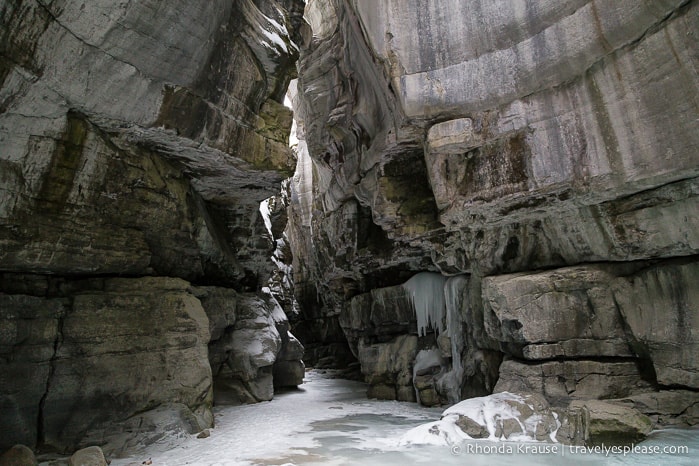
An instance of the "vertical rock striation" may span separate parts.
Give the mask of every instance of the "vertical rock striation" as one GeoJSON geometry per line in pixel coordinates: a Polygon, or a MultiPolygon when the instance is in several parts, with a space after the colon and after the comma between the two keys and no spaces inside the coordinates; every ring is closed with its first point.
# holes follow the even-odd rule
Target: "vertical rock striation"
{"type": "Polygon", "coordinates": [[[558,406],[579,398],[631,398],[640,407],[651,400],[681,400],[682,408],[656,404],[655,421],[668,423],[681,409],[692,410],[697,401],[697,305],[692,278],[699,269],[698,255],[699,79],[697,75],[699,8],[696,1],[672,0],[654,2],[571,0],[526,3],[506,2],[316,0],[307,4],[306,15],[314,31],[301,49],[296,114],[300,131],[299,160],[293,182],[290,214],[297,282],[309,284],[296,292],[302,304],[317,310],[307,319],[328,323],[337,318],[375,396],[411,400],[414,386],[422,403],[432,404],[504,390],[538,391],[558,406]],[[419,289],[412,305],[400,285],[425,272],[459,278],[458,286],[444,286],[443,296],[433,289],[419,289]],[[423,336],[424,314],[441,317],[423,336]],[[423,309],[425,302],[440,307],[446,298],[447,310],[423,309]],[[383,355],[397,351],[401,355],[387,361],[383,355]]]}
{"type": "MultiPolygon", "coordinates": [[[[126,433],[153,441],[169,429],[195,432],[212,424],[213,383],[209,350],[229,325],[209,306],[217,297],[216,311],[235,305],[240,293],[252,299],[250,313],[267,314],[270,309],[255,301],[277,268],[270,258],[275,247],[259,209],[260,201],[279,193],[280,182],[293,171],[294,155],[287,146],[292,113],[281,104],[289,81],[293,76],[301,38],[303,2],[295,0],[187,1],[146,0],[141,2],[10,0],[0,5],[0,413],[0,450],[17,443],[65,451],[91,443],[109,443],[114,451],[134,444],[126,433]]],[[[282,384],[299,383],[301,348],[290,335],[283,312],[274,319],[280,347],[266,348],[270,375],[278,354],[286,367],[278,370],[282,384]]],[[[256,341],[264,332],[253,325],[250,337],[256,341]]],[[[228,354],[235,364],[247,354],[228,354]]]]}

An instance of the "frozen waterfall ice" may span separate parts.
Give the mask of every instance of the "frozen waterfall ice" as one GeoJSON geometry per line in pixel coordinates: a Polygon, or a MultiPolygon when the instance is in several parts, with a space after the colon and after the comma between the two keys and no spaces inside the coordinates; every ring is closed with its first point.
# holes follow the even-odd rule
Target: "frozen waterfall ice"
{"type": "Polygon", "coordinates": [[[447,278],[437,273],[424,272],[415,275],[403,284],[410,294],[416,314],[418,335],[423,336],[427,334],[427,329],[431,327],[437,333],[444,332],[444,319],[446,312],[446,304],[444,288],[447,278]]]}

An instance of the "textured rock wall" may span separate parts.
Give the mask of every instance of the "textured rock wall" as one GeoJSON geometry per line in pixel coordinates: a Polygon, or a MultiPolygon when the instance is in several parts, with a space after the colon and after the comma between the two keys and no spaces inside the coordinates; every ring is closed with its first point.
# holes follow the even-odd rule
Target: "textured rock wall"
{"type": "MultiPolygon", "coordinates": [[[[277,238],[267,229],[259,202],[279,192],[281,180],[292,172],[295,160],[287,145],[292,113],[282,103],[298,55],[303,3],[297,0],[173,1],[147,0],[142,2],[10,0],[0,4],[0,273],[0,352],[0,450],[17,442],[65,451],[82,443],[111,441],[114,449],[129,447],[134,438],[112,438],[124,431],[153,442],[168,429],[195,431],[211,424],[212,384],[210,341],[221,337],[209,334],[229,327],[208,324],[216,310],[236,305],[240,292],[249,297],[252,315],[268,315],[271,309],[255,298],[279,269],[271,259],[277,238]],[[202,286],[214,287],[215,292],[202,292],[202,286]]],[[[280,345],[265,350],[271,375],[277,356],[284,362],[276,371],[282,384],[299,382],[301,346],[289,336],[283,312],[272,326],[280,345]]],[[[239,348],[228,348],[231,364],[250,356],[239,348]]],[[[264,329],[251,326],[250,339],[265,334],[264,329]]],[[[271,394],[271,378],[263,390],[271,394]]]]}
{"type": "Polygon", "coordinates": [[[150,410],[168,411],[179,419],[180,429],[193,433],[212,423],[211,370],[207,360],[207,345],[210,339],[207,317],[199,300],[189,292],[189,283],[181,279],[154,277],[126,279],[115,278],[68,281],[63,279],[5,274],[3,280],[2,308],[3,312],[2,336],[3,374],[1,383],[2,431],[6,444],[19,443],[71,450],[80,444],[112,442],[115,449],[131,439],[118,437],[124,431],[130,431],[134,436],[155,434],[148,431],[150,410]]]}
{"type": "Polygon", "coordinates": [[[510,2],[316,0],[307,4],[306,15],[314,31],[301,50],[296,108],[301,134],[290,216],[299,281],[312,284],[300,299],[313,302],[319,316],[338,319],[377,396],[400,397],[397,387],[412,383],[396,375],[413,369],[412,384],[424,390],[427,375],[434,392],[428,399],[455,399],[509,389],[539,391],[558,405],[574,399],[651,396],[684,400],[684,410],[696,402],[697,303],[691,279],[698,269],[697,205],[699,78],[693,65],[698,59],[699,4],[690,0],[647,2],[590,0],[510,2]],[[376,298],[390,294],[410,278],[425,271],[463,278],[461,298],[424,337],[395,294],[396,312],[379,325],[375,318],[387,303],[376,298]],[[406,368],[382,364],[382,345],[396,345],[405,338],[417,338],[417,346],[409,346],[406,368]],[[679,388],[695,394],[682,399],[679,388]]]}

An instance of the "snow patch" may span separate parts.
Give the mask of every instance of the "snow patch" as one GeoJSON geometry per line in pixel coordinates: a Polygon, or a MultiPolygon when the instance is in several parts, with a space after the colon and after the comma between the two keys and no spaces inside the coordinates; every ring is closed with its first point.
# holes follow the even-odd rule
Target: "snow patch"
{"type": "Polygon", "coordinates": [[[269,31],[262,27],[259,30],[270,42],[272,44],[262,41],[260,41],[261,44],[270,48],[274,48],[270,45],[274,44],[282,50],[288,52],[287,44],[278,33],[269,31]]]}
{"type": "Polygon", "coordinates": [[[423,349],[417,353],[414,364],[413,373],[414,377],[420,372],[426,369],[442,365],[442,359],[440,355],[440,351],[436,348],[432,348],[428,350],[423,349]]]}
{"type": "Polygon", "coordinates": [[[418,445],[425,445],[448,446],[460,443],[461,441],[471,439],[459,429],[454,422],[448,422],[441,420],[435,422],[423,424],[412,429],[405,434],[399,441],[399,446],[418,445]]]}
{"type": "Polygon", "coordinates": [[[268,233],[272,236],[272,232],[271,213],[269,207],[270,198],[261,201],[259,209],[264,223],[268,233]]]}

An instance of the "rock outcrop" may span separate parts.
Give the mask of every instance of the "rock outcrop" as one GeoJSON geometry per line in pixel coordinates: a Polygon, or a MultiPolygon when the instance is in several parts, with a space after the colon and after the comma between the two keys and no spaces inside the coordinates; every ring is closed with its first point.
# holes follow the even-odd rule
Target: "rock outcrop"
{"type": "Polygon", "coordinates": [[[571,403],[567,411],[562,415],[561,428],[557,434],[557,438],[563,443],[571,443],[581,445],[628,445],[641,441],[650,433],[652,426],[651,420],[634,408],[604,401],[596,400],[588,400],[586,401],[575,401],[571,403]]]}
{"type": "MultiPolygon", "coordinates": [[[[221,354],[210,351],[230,327],[248,335],[250,346],[226,348],[231,365],[264,358],[258,369],[270,375],[262,391],[271,397],[273,369],[277,356],[281,357],[277,371],[282,385],[302,382],[301,347],[288,333],[288,323],[282,311],[270,325],[257,325],[256,318],[270,314],[262,291],[280,268],[272,259],[276,239],[260,209],[260,201],[279,194],[281,181],[292,173],[296,158],[287,145],[292,113],[282,104],[301,44],[303,1],[293,0],[91,2],[79,1],[12,0],[0,8],[0,450],[20,442],[33,447],[69,452],[86,445],[106,445],[115,452],[134,445],[134,440],[153,442],[170,431],[195,433],[212,425],[212,365],[221,354]],[[251,307],[231,308],[247,298],[251,307]],[[263,342],[259,355],[253,347],[263,342]]],[[[240,372],[258,380],[251,370],[240,372]]]]}
{"type": "MultiPolygon", "coordinates": [[[[315,309],[304,318],[330,327],[337,319],[376,397],[412,399],[411,384],[424,404],[444,403],[500,391],[537,392],[561,408],[575,400],[623,398],[664,424],[682,412],[688,421],[699,397],[696,381],[698,311],[694,284],[699,266],[698,156],[699,80],[692,65],[698,57],[699,6],[696,1],[670,0],[650,3],[577,0],[532,3],[522,7],[483,1],[462,2],[318,0],[308,3],[305,14],[314,32],[301,49],[295,111],[299,134],[297,170],[291,182],[290,234],[300,306],[315,309]]],[[[328,348],[331,344],[316,325],[316,341],[328,348]]]]}
{"type": "Polygon", "coordinates": [[[303,382],[304,366],[302,360],[304,347],[289,331],[289,323],[284,312],[274,297],[268,294],[237,294],[233,290],[207,287],[198,289],[204,308],[208,314],[212,337],[209,346],[209,360],[214,376],[216,404],[237,404],[272,400],[275,387],[297,386],[303,382]]]}
{"type": "Polygon", "coordinates": [[[2,354],[12,362],[3,364],[2,397],[3,435],[7,440],[35,444],[38,438],[42,447],[69,450],[84,442],[126,442],[118,437],[124,431],[138,432],[153,409],[181,420],[182,430],[193,433],[212,423],[211,407],[212,403],[211,371],[207,358],[207,345],[210,339],[207,317],[198,299],[188,291],[189,284],[181,279],[145,277],[130,279],[89,279],[72,282],[54,279],[50,285],[64,290],[60,298],[47,298],[22,294],[2,295],[3,308],[13,312],[5,316],[2,354]]]}

